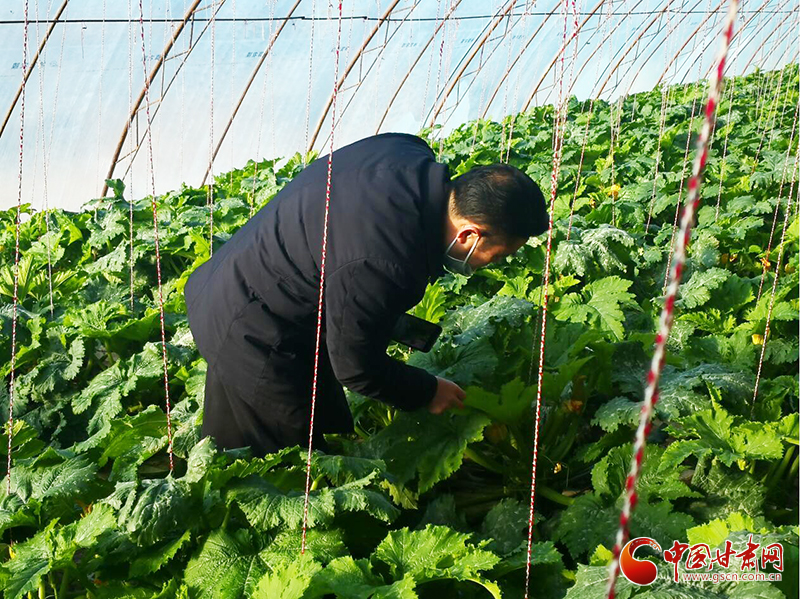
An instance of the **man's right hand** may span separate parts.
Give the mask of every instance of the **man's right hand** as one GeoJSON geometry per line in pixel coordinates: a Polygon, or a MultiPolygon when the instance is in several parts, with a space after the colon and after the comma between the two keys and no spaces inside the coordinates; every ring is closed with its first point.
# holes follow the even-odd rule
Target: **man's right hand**
{"type": "Polygon", "coordinates": [[[464,409],[463,401],[466,396],[465,391],[459,386],[453,382],[437,376],[437,390],[435,395],[428,406],[428,411],[434,414],[440,414],[446,410],[452,408],[464,409]]]}

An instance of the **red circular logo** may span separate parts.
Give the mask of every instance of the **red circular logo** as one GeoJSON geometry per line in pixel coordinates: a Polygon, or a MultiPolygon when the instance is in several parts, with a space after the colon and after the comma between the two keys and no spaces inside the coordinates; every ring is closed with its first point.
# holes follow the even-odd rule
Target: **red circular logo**
{"type": "Polygon", "coordinates": [[[642,586],[652,584],[655,580],[657,576],[657,567],[652,561],[635,559],[634,554],[636,549],[644,545],[649,546],[660,553],[662,549],[655,540],[645,537],[641,537],[629,541],[624,547],[620,556],[620,568],[623,575],[632,583],[642,586]]]}

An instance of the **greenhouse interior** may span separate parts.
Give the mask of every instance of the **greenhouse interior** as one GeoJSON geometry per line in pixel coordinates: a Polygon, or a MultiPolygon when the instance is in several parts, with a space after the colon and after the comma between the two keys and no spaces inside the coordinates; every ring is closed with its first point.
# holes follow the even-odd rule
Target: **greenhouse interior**
{"type": "Polygon", "coordinates": [[[786,0],[259,0],[6,0],[0,7],[0,410],[3,421],[0,499],[0,586],[3,598],[502,599],[789,599],[800,596],[799,392],[800,234],[800,3],[786,0]]]}

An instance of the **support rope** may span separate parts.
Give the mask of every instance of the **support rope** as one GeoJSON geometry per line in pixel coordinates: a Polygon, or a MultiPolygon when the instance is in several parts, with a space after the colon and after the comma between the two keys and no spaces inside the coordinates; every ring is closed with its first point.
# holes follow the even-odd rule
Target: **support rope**
{"type": "MultiPolygon", "coordinates": [[[[792,197],[794,189],[800,156],[800,148],[796,148],[795,161],[792,171],[792,177],[785,213],[783,227],[779,249],[778,257],[775,264],[775,271],[764,333],[755,383],[750,415],[752,421],[754,417],[755,407],[763,365],[765,353],[770,331],[770,326],[775,300],[779,276],[779,272],[784,252],[786,232],[788,227],[791,211],[792,197]]],[[[777,203],[780,205],[780,198],[777,203]]]]}
{"type": "Polygon", "coordinates": [[[328,232],[332,169],[332,157],[334,149],[334,135],[336,120],[336,101],[338,93],[339,64],[342,24],[342,0],[338,1],[338,22],[334,72],[334,79],[332,99],[331,130],[327,170],[326,193],[321,255],[320,274],[314,365],[312,385],[311,410],[310,416],[304,505],[301,550],[301,554],[305,554],[308,518],[309,499],[311,480],[311,461],[315,410],[317,390],[322,320],[326,261],[327,255],[328,232]]]}
{"type": "Polygon", "coordinates": [[[650,421],[654,407],[658,399],[658,385],[666,354],[666,345],[673,321],[673,311],[685,260],[685,250],[690,238],[693,219],[700,200],[699,191],[702,176],[708,156],[708,141],[718,103],[726,58],[738,7],[738,0],[731,0],[724,26],[721,46],[711,80],[708,100],[706,106],[704,125],[698,140],[692,175],[688,187],[688,194],[681,220],[681,228],[675,244],[671,276],[655,342],[655,347],[650,369],[647,378],[647,384],[634,446],[630,472],[626,480],[625,497],[611,563],[609,567],[609,577],[607,589],[607,599],[615,599],[615,585],[619,572],[619,559],[622,549],[629,537],[629,521],[637,500],[635,489],[645,451],[646,439],[651,427],[650,421]]]}
{"type": "MultiPolygon", "coordinates": [[[[46,234],[45,234],[47,253],[48,266],[47,270],[49,301],[49,307],[51,319],[54,315],[53,287],[52,278],[52,243],[49,224],[50,214],[48,192],[48,173],[49,169],[48,156],[48,152],[45,141],[46,133],[44,118],[44,71],[46,64],[46,57],[43,46],[40,53],[42,57],[42,62],[39,66],[38,73],[39,95],[39,128],[41,136],[42,149],[43,191],[43,203],[46,234]]],[[[39,5],[37,1],[35,8],[35,15],[38,23],[39,18],[39,5]]],[[[49,16],[50,5],[48,2],[47,13],[49,16]]]]}
{"type": "Polygon", "coordinates": [[[12,334],[10,376],[10,384],[7,455],[7,485],[6,490],[7,496],[11,494],[12,443],[13,437],[13,409],[15,396],[17,321],[18,323],[18,307],[20,243],[21,211],[23,188],[23,166],[24,132],[28,43],[29,9],[29,2],[25,0],[23,11],[24,17],[22,63],[22,71],[23,78],[20,96],[19,166],[18,177],[18,192],[15,223],[15,251],[12,316],[12,334]]]}
{"type": "MultiPolygon", "coordinates": [[[[554,221],[554,214],[563,144],[563,128],[566,115],[563,96],[564,54],[562,50],[559,67],[560,74],[556,75],[559,85],[558,104],[555,117],[554,152],[554,162],[551,179],[549,222],[542,289],[543,297],[541,306],[542,314],[539,350],[537,392],[534,422],[534,431],[528,530],[525,581],[525,599],[529,598],[533,537],[536,478],[543,384],[544,353],[546,333],[548,292],[554,221]]],[[[566,49],[569,0],[565,0],[562,8],[564,23],[562,37],[562,48],[566,49]]]]}
{"type": "MultiPolygon", "coordinates": [[[[718,221],[722,193],[725,170],[725,164],[727,153],[729,134],[732,128],[733,127],[728,126],[725,135],[720,171],[717,201],[715,211],[715,216],[714,223],[718,221]]],[[[736,78],[732,77],[730,83],[730,93],[728,98],[729,106],[727,117],[730,118],[733,107],[733,101],[736,78]]]]}
{"type": "Polygon", "coordinates": [[[174,470],[173,441],[167,358],[162,280],[160,254],[160,247],[156,198],[152,136],[152,125],[150,109],[150,86],[147,80],[147,57],[146,53],[143,0],[139,0],[139,20],[141,39],[143,74],[145,79],[145,100],[147,123],[147,141],[150,167],[151,201],[153,218],[156,259],[157,284],[162,348],[162,355],[165,393],[168,439],[169,468],[171,474],[174,470]]]}
{"type": "MultiPolygon", "coordinates": [[[[769,260],[776,227],[778,214],[782,200],[782,195],[787,173],[789,160],[794,139],[798,116],[798,110],[800,110],[800,106],[797,108],[794,118],[788,145],[777,198],[776,206],[773,218],[770,234],[764,259],[762,261],[762,274],[760,280],[758,293],[756,299],[756,304],[761,298],[765,277],[770,265],[769,260]]],[[[792,191],[790,186],[789,196],[791,196],[792,191]]]]}
{"type": "Polygon", "coordinates": [[[212,2],[211,9],[211,20],[210,27],[211,31],[210,44],[210,60],[211,64],[210,71],[209,138],[209,172],[207,204],[209,212],[209,254],[213,257],[214,212],[214,175],[213,171],[214,155],[214,99],[215,67],[215,45],[216,13],[217,11],[216,2],[212,2]]]}

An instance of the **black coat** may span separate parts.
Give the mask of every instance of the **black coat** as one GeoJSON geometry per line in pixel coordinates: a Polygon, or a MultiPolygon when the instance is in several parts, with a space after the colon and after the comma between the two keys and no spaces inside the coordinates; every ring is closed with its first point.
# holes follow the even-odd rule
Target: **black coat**
{"type": "MultiPolygon", "coordinates": [[[[446,166],[436,162],[433,152],[420,137],[390,132],[361,140],[333,152],[320,365],[315,431],[328,432],[351,432],[352,420],[341,385],[404,410],[414,410],[427,404],[434,396],[437,384],[434,375],[392,359],[385,353],[396,318],[421,301],[428,281],[442,275],[444,221],[451,180],[446,166]]],[[[308,419],[318,303],[328,158],[327,154],[311,163],[189,277],[185,290],[189,323],[201,354],[239,398],[289,426],[308,419]]]]}

